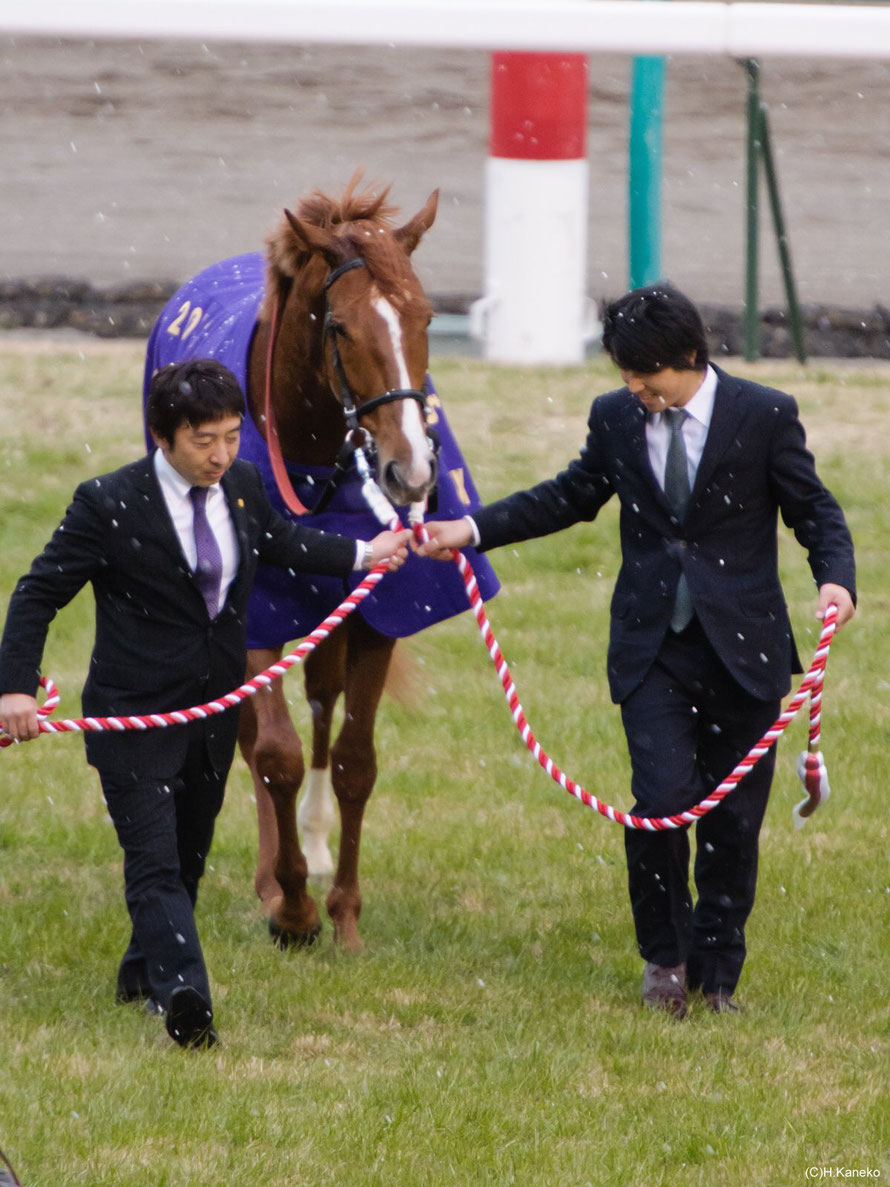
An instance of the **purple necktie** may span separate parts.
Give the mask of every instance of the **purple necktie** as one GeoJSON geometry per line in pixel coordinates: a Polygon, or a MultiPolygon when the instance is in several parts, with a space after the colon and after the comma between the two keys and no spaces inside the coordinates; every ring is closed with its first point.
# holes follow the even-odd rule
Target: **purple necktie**
{"type": "Polygon", "coordinates": [[[206,502],[208,487],[192,487],[189,492],[194,510],[194,533],[197,556],[195,575],[197,583],[206,603],[208,612],[211,618],[215,617],[218,611],[222,573],[222,559],[218,543],[208,522],[206,514],[206,502]]]}

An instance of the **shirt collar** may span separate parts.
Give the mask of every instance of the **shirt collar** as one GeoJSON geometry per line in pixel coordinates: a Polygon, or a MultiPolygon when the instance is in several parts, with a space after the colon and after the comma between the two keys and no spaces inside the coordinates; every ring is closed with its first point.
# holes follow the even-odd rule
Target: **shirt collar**
{"type": "MultiPolygon", "coordinates": [[[[162,487],[168,494],[183,501],[187,499],[192,486],[169,462],[161,449],[156,447],[154,454],[154,464],[155,472],[162,487]]],[[[208,486],[208,498],[213,498],[220,489],[220,483],[208,486]]]]}
{"type": "Polygon", "coordinates": [[[718,379],[715,370],[708,364],[703,381],[693,397],[683,406],[683,410],[707,429],[709,426],[712,415],[718,379]]]}

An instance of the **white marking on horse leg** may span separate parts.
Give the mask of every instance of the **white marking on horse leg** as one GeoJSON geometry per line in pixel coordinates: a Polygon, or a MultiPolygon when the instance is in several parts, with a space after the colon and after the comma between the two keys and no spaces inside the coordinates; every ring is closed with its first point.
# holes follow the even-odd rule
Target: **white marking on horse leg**
{"type": "MultiPolygon", "coordinates": [[[[402,400],[401,421],[402,431],[411,448],[411,466],[404,479],[409,485],[418,488],[427,485],[431,475],[430,448],[420,407],[413,399],[402,400]]],[[[378,295],[372,300],[373,307],[386,324],[389,334],[398,374],[398,386],[411,389],[411,381],[403,351],[401,323],[396,311],[387,299],[378,295]]]]}
{"type": "Polygon", "coordinates": [[[334,863],[328,843],[329,836],[336,822],[335,803],[328,769],[311,768],[306,781],[304,793],[298,806],[297,819],[302,849],[306,858],[310,877],[323,879],[333,877],[334,863]]]}

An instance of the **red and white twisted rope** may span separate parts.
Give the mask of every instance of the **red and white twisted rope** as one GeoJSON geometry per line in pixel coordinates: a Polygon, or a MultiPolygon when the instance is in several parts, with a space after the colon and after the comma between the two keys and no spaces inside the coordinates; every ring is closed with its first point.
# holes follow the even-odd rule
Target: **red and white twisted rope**
{"type": "Polygon", "coordinates": [[[810,717],[808,747],[798,758],[797,772],[806,792],[806,798],[794,806],[792,813],[795,828],[801,828],[809,816],[824,802],[829,798],[830,788],[827,769],[819,745],[821,738],[821,710],[824,674],[824,663],[821,669],[816,675],[810,695],[810,717]]]}
{"type": "MultiPolygon", "coordinates": [[[[772,726],[720,784],[703,800],[684,812],[664,817],[642,817],[621,811],[599,799],[564,773],[542,748],[526,718],[507,664],[489,623],[470,561],[457,550],[451,555],[457,565],[483,641],[499,676],[514,723],[531,754],[558,785],[586,806],[626,828],[649,831],[677,829],[692,823],[714,809],[736,786],[785,731],[809,695],[810,699],[809,753],[801,757],[799,772],[810,797],[795,809],[796,824],[811,813],[828,794],[827,778],[821,753],[817,749],[821,734],[821,706],[824,675],[831,642],[836,629],[837,607],[829,606],[812,663],[793,699],[772,726]]],[[[226,711],[276,680],[318,646],[368,595],[388,571],[386,562],[380,562],[344,601],[291,652],[236,690],[215,701],[173,712],[134,716],[71,719],[55,722],[45,720],[59,701],[58,689],[48,677],[40,679],[48,698],[40,710],[39,731],[51,733],[159,728],[186,723],[226,711]]],[[[412,515],[415,537],[421,541],[430,539],[416,513],[412,515]]],[[[11,745],[13,740],[0,732],[0,748],[11,745]]],[[[390,526],[394,531],[401,526],[393,511],[390,526]]],[[[375,508],[379,518],[384,521],[383,508],[375,508]]]]}
{"type": "MultiPolygon", "coordinates": [[[[586,790],[562,771],[541,746],[527,721],[506,661],[490,626],[470,562],[462,553],[453,550],[452,557],[458,565],[480,634],[497,672],[514,722],[529,751],[551,778],[569,794],[607,818],[629,829],[655,831],[681,828],[694,822],[715,808],[735,787],[778,739],[793,719],[806,699],[810,695],[810,744],[811,750],[820,738],[822,685],[831,641],[836,629],[837,607],[832,605],[828,608],[812,665],[806,674],[798,691],[776,721],[732,771],[708,796],[693,807],[676,815],[661,817],[642,817],[620,811],[586,790]]],[[[819,796],[805,784],[810,795],[808,815],[826,795],[819,796]]],[[[804,756],[809,768],[815,760],[824,777],[824,765],[821,754],[804,756]]],[[[420,539],[429,538],[424,528],[415,526],[415,534],[420,539]]]]}
{"type": "MultiPolygon", "coordinates": [[[[144,715],[82,718],[53,721],[45,720],[59,702],[58,690],[50,678],[44,676],[40,682],[47,694],[47,699],[38,711],[40,732],[55,733],[69,732],[142,730],[184,724],[226,711],[270,684],[311,652],[343,622],[372,591],[386,573],[388,564],[384,561],[375,566],[362,581],[327,618],[291,652],[235,690],[216,700],[195,707],[169,712],[144,715]]],[[[12,745],[14,740],[0,731],[0,748],[12,745]]]]}

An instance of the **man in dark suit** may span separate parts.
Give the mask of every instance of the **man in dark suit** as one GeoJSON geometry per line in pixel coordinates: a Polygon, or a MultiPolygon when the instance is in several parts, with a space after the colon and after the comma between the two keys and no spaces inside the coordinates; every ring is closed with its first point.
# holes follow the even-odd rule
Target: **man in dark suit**
{"type": "MultiPolygon", "coordinates": [[[[612,699],[620,705],[632,767],[633,813],[645,816],[673,815],[693,806],[722,781],[777,718],[793,672],[801,670],[776,564],[778,513],[806,550],[818,591],[817,619],[834,603],[841,627],[854,613],[855,577],[852,541],[841,509],[817,476],[793,397],[729,375],[710,364],[702,321],[691,301],[667,283],[635,290],[607,307],[602,343],[620,371],[625,386],[593,401],[586,446],[557,477],[496,502],[462,520],[427,524],[433,539],[422,551],[437,557],[474,542],[481,551],[554,532],[591,519],[614,494],[619,498],[622,563],[612,599],[608,671],[612,699]]],[[[699,989],[714,1012],[736,1012],[733,996],[745,958],[745,924],[754,902],[759,834],[775,762],[773,748],[720,805],[696,824],[695,905],[689,892],[689,830],[625,832],[630,898],[640,953],[644,959],[643,1000],[648,1006],[685,1016],[688,990],[699,989]]]]}
{"type": "MultiPolygon", "coordinates": [[[[48,624],[87,582],[92,584],[96,607],[95,643],[82,698],[84,716],[124,716],[166,712],[209,702],[239,687],[244,680],[246,603],[258,561],[295,571],[342,575],[388,558],[393,569],[404,561],[406,532],[383,531],[370,543],[289,524],[271,508],[257,469],[236,459],[245,400],[234,375],[214,359],[197,359],[161,368],[152,382],[146,416],[156,449],[141,460],[80,485],[60,527],[12,594],[0,651],[0,726],[16,741],[38,737],[36,694],[48,624]]],[[[215,1040],[208,978],[193,911],[236,743],[237,711],[227,711],[197,723],[138,731],[85,733],[88,762],[96,767],[124,855],[126,897],[133,933],[118,973],[117,1001],[146,1000],[151,1011],[165,1014],[168,1033],[183,1046],[210,1046],[215,1040]]]]}

